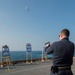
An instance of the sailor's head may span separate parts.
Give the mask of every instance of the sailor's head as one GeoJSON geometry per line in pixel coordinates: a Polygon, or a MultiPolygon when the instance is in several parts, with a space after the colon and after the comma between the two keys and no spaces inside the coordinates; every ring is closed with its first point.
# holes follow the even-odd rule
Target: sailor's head
{"type": "Polygon", "coordinates": [[[60,32],[59,39],[62,40],[64,38],[68,38],[70,34],[70,31],[68,29],[64,29],[60,32]]]}

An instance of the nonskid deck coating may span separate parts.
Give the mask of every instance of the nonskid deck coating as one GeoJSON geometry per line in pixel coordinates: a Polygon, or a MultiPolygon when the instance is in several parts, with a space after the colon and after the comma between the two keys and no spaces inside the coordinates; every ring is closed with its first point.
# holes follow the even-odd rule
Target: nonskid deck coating
{"type": "MultiPolygon", "coordinates": [[[[27,63],[23,63],[15,64],[14,66],[10,66],[10,70],[8,72],[7,66],[2,68],[0,68],[0,75],[51,75],[49,74],[50,72],[50,68],[52,64],[52,60],[48,60],[50,61],[45,61],[43,62],[39,61],[31,63],[32,64],[27,63]]],[[[72,69],[74,75],[75,75],[75,60],[74,58],[72,69]]]]}

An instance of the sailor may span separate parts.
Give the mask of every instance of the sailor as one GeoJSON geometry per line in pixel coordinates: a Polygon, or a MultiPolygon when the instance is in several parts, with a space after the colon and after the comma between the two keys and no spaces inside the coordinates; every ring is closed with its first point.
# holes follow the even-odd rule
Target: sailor
{"type": "Polygon", "coordinates": [[[73,75],[71,68],[72,64],[73,64],[73,60],[74,48],[74,43],[69,40],[69,37],[70,33],[68,29],[63,29],[60,33],[59,37],[60,41],[55,42],[48,47],[46,51],[46,54],[50,54],[53,53],[53,67],[52,65],[50,75],[73,75]]]}

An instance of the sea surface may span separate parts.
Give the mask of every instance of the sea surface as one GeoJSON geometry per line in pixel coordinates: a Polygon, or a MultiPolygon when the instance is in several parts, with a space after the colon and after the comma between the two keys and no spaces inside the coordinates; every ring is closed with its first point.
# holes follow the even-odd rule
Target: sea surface
{"type": "MultiPolygon", "coordinates": [[[[26,51],[10,51],[10,55],[11,61],[24,60],[26,60],[26,51]]],[[[42,58],[42,51],[32,51],[32,59],[37,59],[42,58]]],[[[1,52],[2,53],[0,50],[0,62],[1,60],[2,56],[1,52]]],[[[52,53],[51,55],[47,55],[48,58],[52,57],[52,53]]],[[[28,54],[28,58],[29,60],[31,56],[29,55],[31,54],[28,54]]]]}
{"type": "MultiPolygon", "coordinates": [[[[10,51],[10,55],[11,61],[24,60],[26,60],[26,51],[10,51]]],[[[32,59],[37,59],[42,58],[42,51],[41,50],[39,51],[32,51],[32,59]]],[[[1,55],[2,52],[0,50],[0,61],[1,63],[2,53],[1,55]]],[[[49,58],[53,56],[52,54],[51,54],[46,56],[49,58]]],[[[28,56],[28,59],[30,59],[30,53],[28,56]]],[[[75,57],[75,53],[74,51],[74,55],[75,57]]]]}

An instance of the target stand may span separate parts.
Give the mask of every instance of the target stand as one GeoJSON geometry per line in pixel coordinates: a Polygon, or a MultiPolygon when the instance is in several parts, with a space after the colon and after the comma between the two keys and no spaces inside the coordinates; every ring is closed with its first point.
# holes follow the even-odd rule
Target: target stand
{"type": "Polygon", "coordinates": [[[3,45],[5,46],[2,46],[2,50],[1,59],[1,67],[4,67],[4,64],[8,65],[7,66],[7,71],[11,72],[10,71],[9,65],[10,66],[11,65],[11,61],[10,56],[9,47],[7,45],[3,45]]]}
{"type": "Polygon", "coordinates": [[[30,43],[27,43],[26,46],[26,63],[28,64],[32,63],[32,48],[30,43]],[[30,55],[30,58],[29,57],[30,55]],[[29,61],[30,60],[30,63],[29,61]]]}
{"type": "Polygon", "coordinates": [[[42,62],[47,61],[47,56],[45,50],[45,48],[43,48],[42,53],[42,61],[41,59],[42,62]]]}

